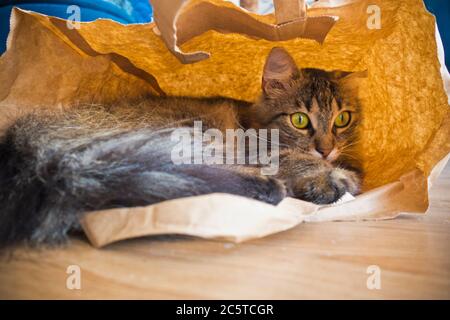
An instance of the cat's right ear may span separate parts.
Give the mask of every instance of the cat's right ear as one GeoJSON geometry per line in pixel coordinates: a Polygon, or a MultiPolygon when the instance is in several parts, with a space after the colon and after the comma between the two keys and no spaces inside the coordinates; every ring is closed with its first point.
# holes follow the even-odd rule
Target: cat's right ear
{"type": "Polygon", "coordinates": [[[265,95],[270,96],[276,95],[283,91],[288,90],[292,84],[292,80],[299,76],[299,72],[294,60],[284,48],[276,47],[272,49],[267,58],[264,68],[262,80],[262,89],[265,95]]]}

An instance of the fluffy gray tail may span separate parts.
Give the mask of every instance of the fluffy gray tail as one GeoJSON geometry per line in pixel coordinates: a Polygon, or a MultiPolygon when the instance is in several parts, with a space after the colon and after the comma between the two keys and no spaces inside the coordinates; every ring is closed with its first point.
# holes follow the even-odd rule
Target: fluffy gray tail
{"type": "Polygon", "coordinates": [[[270,203],[277,203],[284,195],[284,190],[278,181],[254,175],[244,174],[228,167],[214,167],[203,165],[174,165],[169,157],[174,144],[169,137],[173,129],[153,130],[148,128],[132,129],[106,129],[100,125],[96,128],[86,128],[79,122],[55,121],[31,116],[27,116],[16,123],[0,141],[0,248],[24,241],[32,245],[41,244],[57,244],[65,241],[70,230],[79,229],[79,217],[83,212],[110,208],[148,205],[170,199],[216,192],[223,192],[247,196],[270,203]]]}

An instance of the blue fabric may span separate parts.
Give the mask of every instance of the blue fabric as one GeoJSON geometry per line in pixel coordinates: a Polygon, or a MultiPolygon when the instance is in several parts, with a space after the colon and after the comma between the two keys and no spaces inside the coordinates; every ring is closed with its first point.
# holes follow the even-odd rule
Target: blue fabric
{"type": "Polygon", "coordinates": [[[446,0],[425,0],[425,4],[428,10],[436,16],[436,20],[444,47],[445,55],[445,60],[447,68],[450,69],[450,1],[446,0]]]}
{"type": "Polygon", "coordinates": [[[119,1],[115,0],[45,0],[0,0],[0,55],[6,50],[6,41],[9,30],[9,24],[11,11],[14,6],[16,7],[66,19],[71,15],[66,12],[69,5],[76,5],[80,7],[81,17],[81,21],[92,21],[101,18],[108,18],[125,24],[150,22],[152,17],[152,9],[148,0],[123,0],[119,1]]]}

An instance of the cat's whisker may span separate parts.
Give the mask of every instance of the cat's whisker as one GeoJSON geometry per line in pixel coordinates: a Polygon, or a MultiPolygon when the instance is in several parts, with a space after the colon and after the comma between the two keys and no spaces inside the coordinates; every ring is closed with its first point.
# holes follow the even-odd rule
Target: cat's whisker
{"type": "Polygon", "coordinates": [[[357,142],[353,143],[344,145],[342,147],[341,146],[339,150],[342,152],[342,151],[347,150],[355,146],[359,145],[359,142],[357,142]]]}
{"type": "Polygon", "coordinates": [[[361,160],[357,157],[351,154],[343,153],[341,153],[340,155],[341,159],[342,157],[351,159],[355,160],[359,160],[357,161],[361,160]]]}

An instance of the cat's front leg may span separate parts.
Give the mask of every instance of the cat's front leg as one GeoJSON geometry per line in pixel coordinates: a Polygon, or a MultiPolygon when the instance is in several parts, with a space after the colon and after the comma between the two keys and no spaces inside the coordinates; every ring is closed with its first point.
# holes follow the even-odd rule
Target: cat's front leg
{"type": "Polygon", "coordinates": [[[361,180],[357,173],[343,168],[337,168],[328,162],[305,154],[297,154],[289,152],[280,154],[280,168],[278,178],[282,179],[285,183],[289,194],[295,198],[320,204],[327,204],[335,202],[348,192],[354,195],[359,193],[361,180]]]}

